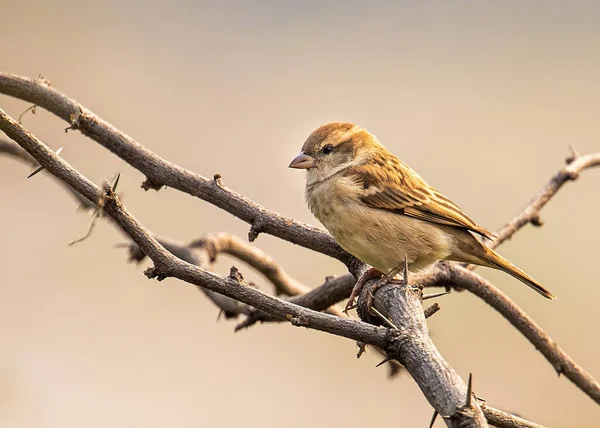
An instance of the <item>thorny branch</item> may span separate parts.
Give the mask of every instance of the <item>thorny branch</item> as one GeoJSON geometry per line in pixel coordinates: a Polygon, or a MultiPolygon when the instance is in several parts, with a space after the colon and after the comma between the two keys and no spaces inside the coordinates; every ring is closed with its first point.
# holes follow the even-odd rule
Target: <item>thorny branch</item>
{"type": "MultiPolygon", "coordinates": [[[[311,298],[311,288],[301,283],[290,276],[267,254],[237,237],[226,233],[208,234],[187,244],[180,243],[166,238],[156,238],[160,244],[173,254],[183,260],[203,268],[210,270],[219,253],[228,254],[246,263],[265,276],[273,285],[277,295],[296,296],[301,296],[293,302],[299,305],[320,311],[325,310],[334,315],[342,315],[341,310],[332,306],[344,297],[338,299],[339,293],[333,295],[334,301],[330,298],[323,298],[323,302],[314,302],[311,298]]],[[[213,293],[208,290],[203,290],[224,312],[227,317],[236,317],[241,314],[256,312],[254,308],[242,305],[238,302],[213,293]]],[[[39,167],[39,163],[17,144],[0,139],[0,153],[11,156],[33,167],[39,167]]],[[[94,209],[95,205],[68,186],[64,187],[76,198],[82,209],[94,209]]],[[[146,257],[136,244],[126,244],[130,253],[130,260],[140,262],[146,257]]],[[[275,320],[275,318],[270,318],[263,321],[275,320]]],[[[344,276],[343,280],[352,279],[344,276]]],[[[264,316],[269,316],[263,312],[264,316]]]]}
{"type": "MultiPolygon", "coordinates": [[[[402,326],[403,330],[392,330],[353,320],[309,310],[268,295],[244,284],[240,277],[233,272],[228,278],[221,277],[182,260],[169,252],[127,212],[106,181],[101,190],[68,164],[0,109],[0,129],[24,148],[48,170],[102,209],[140,248],[154,263],[154,267],[146,271],[147,277],[161,280],[172,277],[203,287],[288,320],[294,325],[323,331],[373,345],[385,350],[390,357],[402,363],[421,360],[426,364],[432,358],[432,367],[442,367],[446,370],[453,371],[440,355],[415,355],[406,352],[406,345],[416,341],[420,344],[430,341],[420,303],[420,297],[414,298],[414,293],[405,295],[411,296],[411,305],[420,316],[414,319],[415,327],[410,323],[402,326]]],[[[462,412],[465,408],[455,400],[445,400],[445,394],[432,394],[429,388],[424,388],[423,383],[419,383],[430,402],[439,413],[448,416],[447,423],[450,427],[468,426],[479,427],[488,426],[477,402],[468,409],[468,413],[462,412]]],[[[452,397],[464,395],[464,391],[458,390],[452,397]]],[[[420,345],[416,344],[413,351],[418,353],[420,345]]],[[[449,389],[458,387],[453,384],[447,384],[449,389]]],[[[427,349],[434,349],[433,343],[427,349]]],[[[464,396],[461,402],[468,402],[464,396]]],[[[462,382],[455,373],[455,378],[462,382]]]]}
{"type": "MultiPolygon", "coordinates": [[[[251,236],[255,237],[257,233],[266,232],[338,259],[349,265],[351,272],[356,272],[362,265],[338,247],[329,235],[320,230],[274,213],[224,187],[221,179],[210,180],[174,165],[160,158],[77,103],[49,86],[44,81],[28,79],[0,73],[0,92],[31,102],[49,110],[71,123],[70,129],[78,129],[112,151],[145,174],[157,189],[164,184],[194,195],[222,208],[252,224],[251,236]]],[[[554,177],[519,215],[499,232],[498,244],[512,235],[527,223],[540,224],[539,211],[564,183],[577,177],[581,171],[600,164],[600,153],[582,156],[574,153],[570,163],[554,177]]],[[[566,376],[598,402],[598,384],[570,359],[565,359],[560,366],[566,376]]],[[[454,264],[439,264],[420,276],[423,285],[443,285],[473,290],[453,282],[462,276],[453,275],[450,281],[437,271],[444,270],[452,272],[461,267],[454,264]]],[[[499,311],[519,308],[490,284],[489,292],[477,294],[499,311]],[[493,304],[494,299],[505,304],[493,304]]],[[[353,280],[349,274],[336,279],[335,299],[327,300],[330,305],[348,296],[353,280]]],[[[302,298],[312,293],[312,303],[317,304],[324,302],[323,296],[330,295],[331,282],[326,282],[323,286],[297,298],[302,298]]],[[[513,315],[502,314],[515,326],[520,323],[529,331],[530,326],[519,317],[524,314],[513,311],[513,315]]],[[[548,343],[554,343],[540,330],[545,340],[542,344],[534,342],[536,334],[525,335],[541,350],[548,343]]],[[[565,355],[559,347],[554,344],[554,349],[565,355]]],[[[410,277],[413,282],[418,278],[410,277]]],[[[554,362],[542,351],[555,366],[554,362]]]]}
{"type": "MultiPolygon", "coordinates": [[[[148,276],[163,279],[169,276],[175,277],[253,306],[277,316],[287,319],[294,325],[312,328],[351,338],[363,343],[369,343],[386,351],[390,357],[403,363],[406,357],[400,353],[406,348],[397,341],[404,343],[413,339],[404,337],[401,331],[391,331],[371,326],[362,322],[350,320],[309,310],[264,294],[257,290],[245,286],[234,277],[223,278],[185,262],[167,251],[126,211],[110,187],[106,183],[102,191],[73,169],[33,136],[0,110],[0,128],[22,145],[44,165],[54,175],[91,201],[102,205],[104,212],[155,262],[155,267],[147,271],[148,276]]],[[[444,394],[427,397],[441,414],[450,415],[446,421],[449,426],[486,426],[478,405],[455,407],[455,403],[443,399],[444,394]]],[[[418,303],[416,311],[422,315],[415,319],[420,322],[423,337],[419,339],[419,343],[430,342],[422,311],[418,303]]],[[[438,353],[437,364],[444,363],[448,370],[452,370],[438,353]]],[[[428,355],[416,356],[417,360],[428,359],[428,355]]],[[[513,416],[505,413],[505,419],[510,420],[513,416]]],[[[505,412],[493,410],[501,415],[505,412]]],[[[410,328],[410,324],[402,328],[410,328]]]]}
{"type": "MultiPolygon", "coordinates": [[[[170,252],[182,260],[208,270],[212,270],[212,266],[219,253],[228,254],[244,262],[262,274],[271,282],[274,287],[276,295],[294,296],[303,296],[310,292],[310,288],[291,277],[268,255],[258,248],[247,243],[235,236],[225,233],[216,233],[207,235],[193,241],[187,245],[164,238],[156,238],[158,242],[170,252]]],[[[232,318],[255,311],[254,308],[235,302],[223,301],[221,295],[216,295],[208,290],[203,290],[224,312],[227,317],[232,318]]],[[[314,307],[308,299],[289,299],[294,303],[317,311],[326,310],[331,314],[340,316],[343,312],[332,304],[325,307],[314,307]]],[[[131,261],[141,262],[146,256],[136,244],[128,244],[131,261]]],[[[277,317],[277,321],[283,321],[277,317]]]]}

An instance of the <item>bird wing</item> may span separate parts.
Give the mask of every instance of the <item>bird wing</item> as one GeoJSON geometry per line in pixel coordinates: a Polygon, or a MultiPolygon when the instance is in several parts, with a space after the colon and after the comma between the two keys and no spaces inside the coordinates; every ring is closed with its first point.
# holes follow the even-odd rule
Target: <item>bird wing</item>
{"type": "Polygon", "coordinates": [[[350,169],[347,174],[356,184],[361,186],[363,190],[359,198],[361,202],[372,208],[380,209],[434,223],[464,228],[492,240],[496,237],[491,232],[480,226],[463,213],[459,207],[439,192],[431,187],[415,172],[399,160],[395,159],[382,165],[373,166],[368,164],[350,169]]]}

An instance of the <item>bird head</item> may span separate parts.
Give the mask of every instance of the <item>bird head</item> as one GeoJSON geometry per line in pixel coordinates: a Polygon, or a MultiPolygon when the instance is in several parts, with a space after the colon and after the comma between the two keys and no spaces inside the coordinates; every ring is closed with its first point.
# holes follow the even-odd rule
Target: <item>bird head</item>
{"type": "Polygon", "coordinates": [[[376,137],[367,131],[352,123],[332,122],[321,126],[311,133],[303,145],[301,153],[290,163],[289,168],[303,169],[307,170],[307,184],[322,181],[347,168],[359,165],[367,161],[369,155],[382,149],[376,137]]]}

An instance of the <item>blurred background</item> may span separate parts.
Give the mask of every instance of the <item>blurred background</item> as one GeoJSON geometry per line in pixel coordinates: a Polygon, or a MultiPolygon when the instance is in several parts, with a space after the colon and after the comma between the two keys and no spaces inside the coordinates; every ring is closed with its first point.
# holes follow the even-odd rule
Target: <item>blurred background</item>
{"type": "MultiPolygon", "coordinates": [[[[484,226],[493,230],[505,224],[562,166],[571,143],[582,153],[599,150],[600,2],[404,2],[316,1],[128,2],[2,0],[2,70],[35,78],[40,75],[162,157],[208,177],[221,172],[226,185],[269,208],[308,223],[317,224],[303,203],[304,173],[286,168],[314,127],[333,120],[352,121],[372,131],[391,150],[484,226]]],[[[433,411],[408,374],[388,381],[386,369],[374,367],[380,356],[372,352],[357,360],[354,342],[287,325],[262,325],[234,334],[234,322],[216,321],[218,310],[194,287],[175,280],[149,281],[116,245],[126,240],[107,220],[100,223],[91,238],[71,248],[66,243],[87,233],[89,213],[77,213],[72,197],[44,173],[26,181],[29,168],[6,157],[0,159],[1,240],[0,259],[0,425],[4,427],[120,427],[347,426],[427,426],[433,411]]],[[[559,192],[543,212],[543,228],[527,227],[499,250],[559,296],[550,303],[507,275],[480,269],[539,323],[563,349],[598,379],[600,369],[597,311],[598,216],[600,171],[591,170],[559,192]]],[[[439,300],[443,309],[428,322],[437,347],[464,379],[473,372],[475,393],[492,405],[553,427],[595,427],[600,425],[600,408],[562,376],[501,316],[469,293],[454,293],[439,300]]],[[[245,238],[249,226],[215,207],[172,189],[146,192],[139,188],[144,176],[78,132],[64,133],[65,123],[40,109],[23,117],[23,124],[54,149],[63,146],[63,157],[97,184],[121,171],[120,188],[128,209],[155,234],[186,242],[209,232],[226,231],[245,238]]],[[[312,286],[346,270],[341,263],[263,234],[255,243],[270,254],[294,277],[312,286]]],[[[30,105],[0,95],[0,107],[16,117],[30,105]]],[[[242,272],[268,291],[266,282],[236,261],[242,272]]],[[[221,257],[217,271],[226,273],[233,260],[221,257]]]]}

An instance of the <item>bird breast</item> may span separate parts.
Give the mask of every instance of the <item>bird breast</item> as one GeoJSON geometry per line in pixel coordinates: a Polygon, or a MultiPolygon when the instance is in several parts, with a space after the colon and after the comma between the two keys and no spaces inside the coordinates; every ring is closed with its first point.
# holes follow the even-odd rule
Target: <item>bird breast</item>
{"type": "Polygon", "coordinates": [[[389,271],[403,264],[406,255],[413,271],[427,266],[437,260],[445,258],[451,254],[452,237],[431,223],[394,213],[369,207],[360,201],[360,196],[363,189],[347,177],[337,177],[307,186],[306,201],[313,214],[333,236],[341,247],[357,258],[383,272],[389,271]]]}

